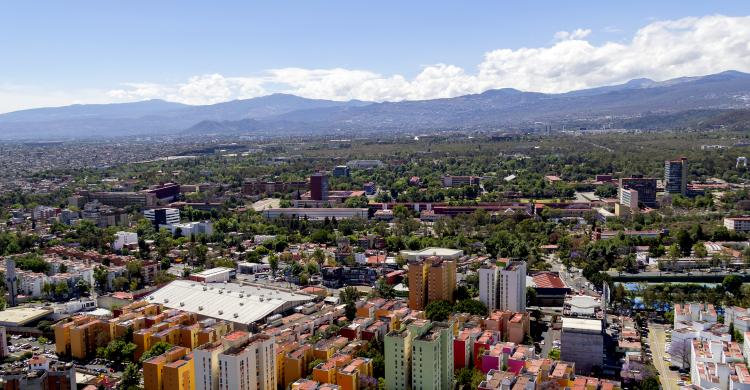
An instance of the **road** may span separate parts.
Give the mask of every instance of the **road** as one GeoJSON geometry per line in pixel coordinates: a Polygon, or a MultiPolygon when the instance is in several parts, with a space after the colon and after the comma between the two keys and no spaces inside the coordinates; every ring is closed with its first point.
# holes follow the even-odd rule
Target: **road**
{"type": "Polygon", "coordinates": [[[547,357],[549,353],[553,348],[555,340],[560,340],[561,336],[561,331],[559,330],[552,329],[551,325],[548,330],[542,334],[544,339],[544,344],[542,347],[541,357],[547,357]]]}
{"type": "Polygon", "coordinates": [[[566,268],[555,255],[545,256],[546,261],[551,264],[551,271],[558,272],[561,279],[567,286],[574,290],[583,292],[589,295],[595,296],[599,294],[592,287],[590,282],[584,277],[579,274],[580,270],[572,266],[569,273],[566,268]]]}
{"type": "Polygon", "coordinates": [[[664,325],[649,323],[649,333],[648,338],[653,356],[653,363],[659,374],[659,378],[663,389],[668,390],[678,390],[680,386],[676,383],[680,380],[678,372],[669,370],[670,363],[663,360],[665,356],[666,335],[664,325]]]}

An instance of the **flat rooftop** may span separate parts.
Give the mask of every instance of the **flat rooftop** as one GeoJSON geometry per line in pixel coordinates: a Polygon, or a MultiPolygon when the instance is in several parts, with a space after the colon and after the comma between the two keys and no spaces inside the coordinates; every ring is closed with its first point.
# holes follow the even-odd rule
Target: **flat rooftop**
{"type": "Polygon", "coordinates": [[[224,273],[232,271],[233,269],[225,267],[217,267],[209,269],[208,269],[198,273],[192,275],[195,276],[199,276],[206,277],[224,273]]]}
{"type": "Polygon", "coordinates": [[[0,312],[0,326],[7,326],[11,327],[18,326],[22,326],[43,318],[52,313],[53,313],[53,310],[47,308],[31,307],[17,307],[13,308],[7,308],[0,312]]]}
{"type": "Polygon", "coordinates": [[[230,322],[247,324],[261,320],[269,315],[291,309],[301,304],[314,300],[314,296],[265,287],[241,285],[236,283],[202,283],[185,280],[176,280],[145,297],[148,302],[161,304],[169,308],[195,313],[202,316],[225,320],[230,322]]]}
{"type": "Polygon", "coordinates": [[[576,330],[583,330],[591,332],[602,332],[602,321],[594,319],[583,319],[579,318],[563,317],[562,321],[562,325],[563,329],[576,330]]]}
{"type": "Polygon", "coordinates": [[[463,255],[463,251],[458,249],[443,248],[433,247],[429,247],[424,249],[415,251],[403,250],[399,253],[406,257],[419,258],[425,257],[436,256],[446,258],[455,258],[459,257],[463,255]]]}

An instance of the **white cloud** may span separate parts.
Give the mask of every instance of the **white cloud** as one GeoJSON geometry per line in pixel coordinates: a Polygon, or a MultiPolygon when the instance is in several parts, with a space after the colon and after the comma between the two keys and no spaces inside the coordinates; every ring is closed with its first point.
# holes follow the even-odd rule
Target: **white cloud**
{"type": "Polygon", "coordinates": [[[579,28],[571,32],[565,31],[559,31],[554,34],[554,38],[559,41],[568,40],[580,40],[585,38],[591,34],[592,30],[588,29],[583,29],[579,28]]]}
{"type": "MultiPolygon", "coordinates": [[[[230,77],[219,74],[197,75],[180,84],[131,83],[101,94],[100,101],[128,101],[159,98],[192,104],[214,103],[233,99],[254,97],[276,92],[291,93],[306,97],[339,100],[357,99],[375,101],[396,101],[450,97],[507,87],[540,92],[560,92],[624,82],[632,78],[647,77],[660,80],[683,76],[709,74],[731,69],[750,72],[750,17],[710,16],[651,22],[636,32],[630,40],[594,44],[589,40],[592,30],[583,28],[555,33],[552,44],[542,47],[526,47],[515,49],[500,49],[486,52],[474,71],[448,64],[427,65],[412,79],[399,74],[385,75],[367,70],[337,68],[327,69],[284,68],[267,70],[258,75],[245,77],[230,77]]],[[[0,85],[0,106],[11,99],[2,99],[3,91],[0,85]]]]}

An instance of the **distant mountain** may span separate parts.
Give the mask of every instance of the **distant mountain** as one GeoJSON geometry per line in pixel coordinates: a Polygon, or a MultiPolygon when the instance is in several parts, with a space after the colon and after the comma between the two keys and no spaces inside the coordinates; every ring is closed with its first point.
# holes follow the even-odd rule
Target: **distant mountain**
{"type": "Polygon", "coordinates": [[[156,99],[130,103],[104,104],[78,104],[62,107],[40,108],[17,111],[4,114],[0,114],[0,123],[17,122],[39,122],[68,120],[95,119],[129,118],[157,114],[185,108],[190,106],[156,99]]]}
{"type": "Polygon", "coordinates": [[[651,118],[661,127],[668,127],[671,120],[687,122],[711,110],[741,110],[750,108],[750,75],[733,70],[717,74],[697,77],[685,77],[658,82],[648,79],[635,79],[623,84],[555,94],[549,94],[506,89],[489,90],[483,93],[443,99],[377,103],[354,101],[343,102],[302,98],[294,95],[280,94],[202,106],[192,106],[156,100],[134,103],[73,106],[27,110],[0,115],[0,138],[44,138],[116,136],[140,134],[239,134],[251,132],[260,135],[270,135],[294,133],[339,133],[347,131],[398,131],[444,129],[472,129],[526,126],[537,121],[548,123],[566,123],[619,120],[636,126],[640,118],[651,118]],[[679,115],[684,111],[692,111],[688,114],[679,115]]]}
{"type": "MultiPolygon", "coordinates": [[[[709,76],[654,82],[647,79],[636,80],[620,85],[556,94],[524,92],[513,89],[490,90],[480,94],[462,96],[454,98],[392,103],[381,103],[358,107],[325,108],[292,112],[277,117],[281,119],[312,123],[326,123],[333,127],[363,127],[383,128],[396,127],[421,129],[432,127],[450,128],[491,126],[508,126],[537,121],[548,122],[562,122],[573,119],[613,116],[638,116],[646,114],[701,109],[733,109],[750,108],[750,74],[731,71],[709,76]]],[[[266,118],[270,121],[277,118],[266,118]]]]}

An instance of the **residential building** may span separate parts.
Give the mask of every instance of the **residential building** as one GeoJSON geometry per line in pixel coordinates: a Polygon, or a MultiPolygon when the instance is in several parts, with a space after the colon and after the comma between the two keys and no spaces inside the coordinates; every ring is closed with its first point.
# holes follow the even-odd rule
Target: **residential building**
{"type": "Polygon", "coordinates": [[[478,271],[479,277],[479,299],[487,306],[489,310],[503,310],[515,312],[523,312],[526,308],[526,263],[522,261],[508,261],[507,263],[500,265],[495,264],[482,266],[478,271]]]}
{"type": "Polygon", "coordinates": [[[0,371],[0,376],[2,383],[4,389],[42,389],[73,390],[77,389],[76,382],[76,372],[74,363],[57,361],[51,362],[45,362],[41,365],[36,363],[47,358],[30,359],[30,367],[21,369],[21,368],[0,371]]]}
{"type": "Polygon", "coordinates": [[[453,388],[454,359],[453,352],[453,323],[447,323],[433,322],[429,329],[414,339],[412,344],[411,375],[411,388],[425,390],[449,390],[453,388]]]}
{"type": "Polygon", "coordinates": [[[431,325],[431,321],[426,320],[409,319],[399,329],[393,330],[386,335],[384,345],[386,390],[405,390],[411,388],[412,384],[412,359],[414,350],[413,345],[414,338],[421,336],[431,325]]]}
{"type": "Polygon", "coordinates": [[[410,260],[408,267],[409,295],[409,308],[416,310],[422,310],[431,302],[441,300],[453,302],[453,292],[456,287],[456,261],[444,259],[437,256],[432,256],[422,260],[410,260]]]}
{"type": "Polygon", "coordinates": [[[686,195],[687,191],[688,177],[688,165],[687,158],[683,157],[677,160],[671,160],[665,161],[664,181],[665,185],[665,193],[678,194],[686,195]]]}
{"type": "Polygon", "coordinates": [[[274,351],[275,337],[262,334],[257,334],[237,345],[227,349],[219,355],[219,388],[229,390],[275,390],[277,386],[276,379],[276,361],[274,351]]]}
{"type": "Polygon", "coordinates": [[[195,377],[194,362],[190,353],[190,349],[179,346],[173,346],[162,354],[151,358],[143,362],[144,390],[170,390],[174,389],[187,390],[195,389],[195,377]]]}
{"type": "Polygon", "coordinates": [[[131,248],[135,245],[137,248],[138,240],[138,234],[134,232],[122,231],[115,233],[115,239],[112,248],[116,251],[121,251],[124,247],[131,248]]]}

